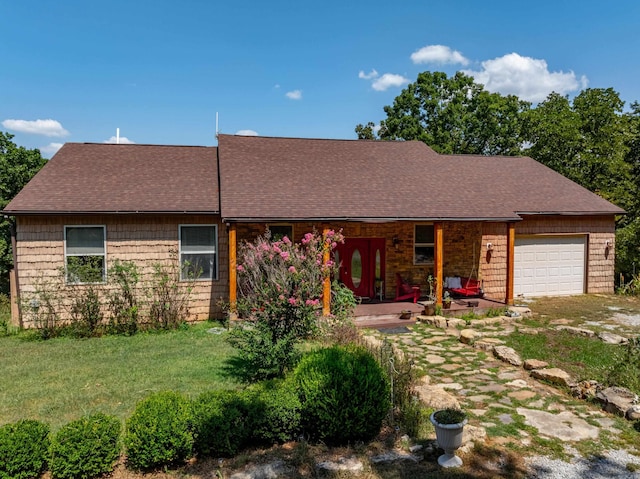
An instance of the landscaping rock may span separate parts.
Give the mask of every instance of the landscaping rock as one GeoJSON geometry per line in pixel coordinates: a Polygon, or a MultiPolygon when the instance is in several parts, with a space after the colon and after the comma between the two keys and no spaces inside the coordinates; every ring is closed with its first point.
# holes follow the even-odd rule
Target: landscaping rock
{"type": "Polygon", "coordinates": [[[640,405],[632,405],[626,412],[626,418],[629,420],[639,420],[640,418],[640,405]]]}
{"type": "Polygon", "coordinates": [[[447,321],[447,327],[450,328],[456,328],[461,327],[466,325],[466,321],[462,319],[458,318],[448,318],[447,321]]]}
{"type": "Polygon", "coordinates": [[[518,313],[522,316],[527,316],[527,317],[531,315],[531,310],[529,307],[525,306],[510,306],[508,311],[513,311],[518,313]]]}
{"type": "Polygon", "coordinates": [[[596,333],[593,331],[585,328],[581,328],[570,326],[559,326],[555,329],[563,331],[561,330],[563,330],[568,332],[572,334],[585,336],[588,337],[595,337],[596,333]]]}
{"type": "Polygon", "coordinates": [[[473,344],[477,338],[483,337],[481,333],[473,329],[463,329],[460,333],[459,341],[465,344],[473,344]]]}
{"type": "Polygon", "coordinates": [[[415,387],[415,389],[421,401],[427,408],[440,409],[451,407],[460,409],[460,405],[457,399],[451,394],[445,391],[442,387],[422,384],[415,387]]]}
{"type": "Polygon", "coordinates": [[[403,452],[395,451],[391,451],[386,453],[381,454],[371,457],[370,460],[373,464],[387,464],[396,462],[401,461],[406,461],[419,462],[424,458],[420,455],[414,454],[408,454],[403,452]]]}
{"type": "Polygon", "coordinates": [[[595,397],[597,393],[601,388],[601,384],[594,380],[589,380],[583,381],[571,386],[571,395],[580,399],[589,399],[595,397]]]}
{"type": "Polygon", "coordinates": [[[515,366],[520,366],[524,363],[517,352],[512,348],[505,346],[495,346],[493,349],[494,356],[499,359],[515,366]]]}
{"type": "Polygon", "coordinates": [[[546,368],[542,369],[531,370],[531,376],[537,379],[546,381],[564,386],[570,386],[572,382],[570,375],[566,372],[558,368],[546,368]]]}
{"type": "Polygon", "coordinates": [[[548,367],[548,363],[544,361],[535,359],[528,359],[524,361],[524,368],[525,370],[529,370],[542,369],[548,367]]]}
{"type": "Polygon", "coordinates": [[[246,471],[236,473],[231,475],[229,479],[276,479],[285,476],[289,469],[285,465],[284,461],[278,460],[271,463],[254,467],[246,471]]]}
{"type": "Polygon", "coordinates": [[[549,412],[524,408],[516,408],[518,414],[525,417],[525,423],[537,429],[540,434],[550,437],[554,437],[564,441],[578,441],[590,439],[597,439],[599,434],[599,428],[588,424],[585,420],[578,417],[569,411],[565,411],[555,414],[549,412]]]}
{"type": "Polygon", "coordinates": [[[317,464],[316,467],[321,470],[331,471],[333,472],[338,471],[359,472],[363,470],[363,463],[354,456],[348,457],[342,457],[335,461],[324,461],[317,464]]]}
{"type": "Polygon", "coordinates": [[[628,410],[638,402],[638,396],[627,388],[621,387],[613,386],[602,390],[596,394],[596,398],[602,405],[605,411],[625,417],[628,410]]]}
{"type": "Polygon", "coordinates": [[[604,343],[611,344],[626,344],[628,341],[628,339],[622,336],[609,332],[603,331],[598,334],[598,336],[604,343]]]}
{"type": "Polygon", "coordinates": [[[467,452],[471,450],[474,446],[476,442],[484,441],[487,437],[486,428],[479,426],[474,426],[467,424],[464,428],[463,432],[461,452],[467,452]]]}
{"type": "Polygon", "coordinates": [[[483,338],[476,340],[473,344],[473,348],[485,351],[492,351],[495,346],[499,345],[504,344],[504,341],[496,338],[483,338]]]}

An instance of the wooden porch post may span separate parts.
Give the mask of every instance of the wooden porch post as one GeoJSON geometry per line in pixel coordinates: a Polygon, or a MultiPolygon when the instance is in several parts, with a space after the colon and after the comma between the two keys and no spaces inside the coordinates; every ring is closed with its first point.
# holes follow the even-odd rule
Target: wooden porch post
{"type": "Polygon", "coordinates": [[[443,224],[439,222],[434,223],[435,263],[436,289],[435,287],[436,303],[437,306],[442,306],[443,286],[443,224]]]}
{"type": "MultiPolygon", "coordinates": [[[[327,272],[323,280],[323,292],[322,296],[323,300],[323,316],[327,316],[331,314],[331,310],[330,306],[331,300],[331,281],[329,273],[327,272]]],[[[329,230],[328,228],[324,228],[323,231],[323,266],[327,264],[330,260],[330,249],[329,245],[326,240],[327,234],[329,230]]]]}
{"type": "Polygon", "coordinates": [[[514,305],[514,263],[515,241],[515,223],[512,222],[508,223],[507,240],[507,270],[505,303],[508,305],[514,305]]]}
{"type": "MultiPolygon", "coordinates": [[[[230,313],[233,317],[236,315],[237,305],[237,253],[236,230],[236,224],[231,223],[228,227],[229,267],[229,293],[230,313]]],[[[234,317],[229,319],[235,319],[234,317]]]]}

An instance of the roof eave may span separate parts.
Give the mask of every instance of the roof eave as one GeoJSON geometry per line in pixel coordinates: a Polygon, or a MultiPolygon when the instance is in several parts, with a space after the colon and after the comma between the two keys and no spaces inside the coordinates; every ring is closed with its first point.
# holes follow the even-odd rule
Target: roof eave
{"type": "Polygon", "coordinates": [[[306,222],[339,221],[352,222],[375,223],[398,222],[402,221],[423,222],[435,222],[446,221],[469,222],[473,221],[482,222],[505,222],[520,221],[523,219],[518,216],[510,216],[508,217],[294,217],[223,217],[223,222],[232,223],[254,223],[277,222],[306,222]]]}
{"type": "Polygon", "coordinates": [[[517,211],[517,215],[528,216],[535,216],[533,215],[542,216],[602,216],[625,215],[628,213],[621,209],[618,211],[517,211]]]}
{"type": "Polygon", "coordinates": [[[144,214],[181,215],[185,214],[200,215],[219,215],[221,211],[199,210],[97,210],[77,211],[55,210],[57,211],[45,210],[2,210],[2,214],[6,216],[49,216],[72,215],[119,215],[144,214]]]}

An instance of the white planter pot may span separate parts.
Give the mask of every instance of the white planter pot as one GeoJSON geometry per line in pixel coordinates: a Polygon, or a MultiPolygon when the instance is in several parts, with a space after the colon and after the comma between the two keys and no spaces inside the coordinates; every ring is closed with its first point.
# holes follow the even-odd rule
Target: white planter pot
{"type": "Polygon", "coordinates": [[[468,421],[466,418],[460,423],[454,424],[444,424],[438,423],[434,416],[438,411],[431,414],[430,419],[435,428],[438,445],[446,452],[438,458],[439,465],[443,467],[458,467],[462,465],[462,461],[459,457],[455,455],[455,451],[462,445],[463,429],[468,421]]]}

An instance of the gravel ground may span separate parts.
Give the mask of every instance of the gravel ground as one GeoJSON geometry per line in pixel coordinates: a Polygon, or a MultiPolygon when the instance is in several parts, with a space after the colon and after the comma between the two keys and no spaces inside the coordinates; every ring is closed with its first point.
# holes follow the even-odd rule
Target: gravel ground
{"type": "Polygon", "coordinates": [[[526,461],[532,472],[529,479],[607,479],[611,478],[634,479],[640,479],[640,457],[632,455],[623,450],[603,451],[602,456],[589,458],[575,457],[571,462],[567,462],[542,456],[535,456],[526,461]],[[627,467],[632,463],[638,470],[632,471],[627,467]]]}

